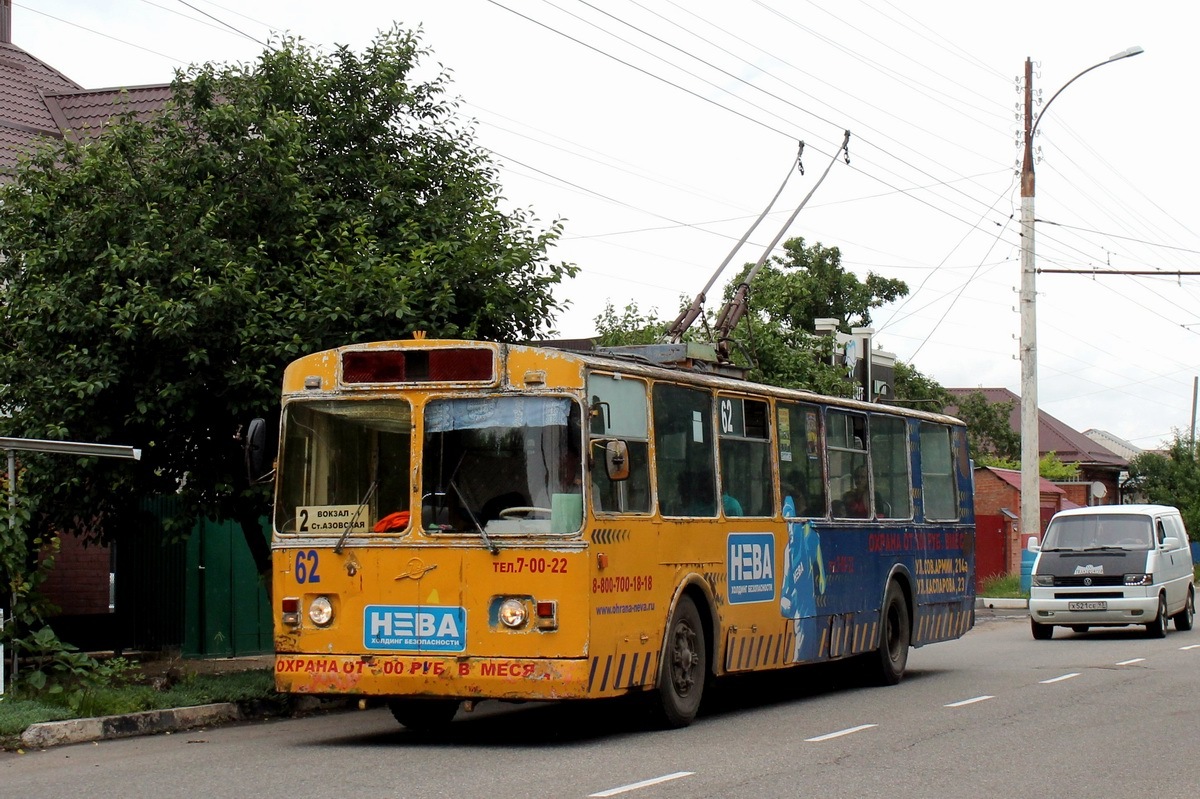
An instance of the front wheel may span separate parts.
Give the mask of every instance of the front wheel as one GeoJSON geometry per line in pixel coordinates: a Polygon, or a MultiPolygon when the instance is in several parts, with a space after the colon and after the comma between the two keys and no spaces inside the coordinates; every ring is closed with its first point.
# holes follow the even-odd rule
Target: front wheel
{"type": "Polygon", "coordinates": [[[388,706],[396,720],[407,728],[416,732],[433,732],[447,728],[456,714],[459,706],[458,700],[450,699],[408,698],[389,700],[388,706]]]}
{"type": "Polygon", "coordinates": [[[1173,620],[1177,631],[1187,631],[1193,628],[1195,612],[1195,598],[1193,589],[1189,587],[1186,601],[1184,609],[1174,616],[1173,620]]]}
{"type": "Polygon", "coordinates": [[[1054,629],[1052,625],[1038,623],[1031,618],[1030,622],[1032,635],[1035,640],[1048,640],[1053,637],[1054,629]]]}
{"type": "Polygon", "coordinates": [[[1157,614],[1153,622],[1146,625],[1146,632],[1149,637],[1158,638],[1163,638],[1166,634],[1169,622],[1168,611],[1165,594],[1160,594],[1159,597],[1157,614]]]}
{"type": "Polygon", "coordinates": [[[707,657],[704,630],[698,610],[690,597],[682,596],[668,626],[664,660],[660,669],[657,688],[658,701],[656,710],[661,721],[670,727],[683,727],[689,725],[698,713],[707,676],[707,657]]]}
{"type": "Polygon", "coordinates": [[[911,639],[911,621],[907,603],[903,592],[897,582],[893,580],[888,585],[880,615],[881,623],[879,643],[876,652],[869,656],[869,675],[872,682],[881,685],[895,685],[902,679],[906,666],[911,639]]]}

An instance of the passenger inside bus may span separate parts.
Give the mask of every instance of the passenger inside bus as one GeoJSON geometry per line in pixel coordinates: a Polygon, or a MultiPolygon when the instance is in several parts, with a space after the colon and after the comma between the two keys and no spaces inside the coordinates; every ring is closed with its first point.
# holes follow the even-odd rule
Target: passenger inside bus
{"type": "Polygon", "coordinates": [[[866,465],[860,465],[854,469],[852,487],[842,497],[842,515],[855,518],[865,518],[870,514],[869,489],[869,479],[866,465]]]}

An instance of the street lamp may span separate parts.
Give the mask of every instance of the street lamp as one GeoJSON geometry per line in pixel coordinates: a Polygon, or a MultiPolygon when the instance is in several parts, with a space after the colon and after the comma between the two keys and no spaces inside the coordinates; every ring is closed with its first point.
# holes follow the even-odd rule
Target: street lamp
{"type": "Polygon", "coordinates": [[[1021,286],[1019,295],[1021,318],[1021,492],[1020,523],[1022,532],[1028,535],[1040,535],[1040,493],[1038,423],[1036,317],[1034,222],[1035,179],[1033,157],[1033,138],[1039,123],[1052,103],[1064,89],[1084,74],[1106,64],[1142,53],[1144,49],[1135,45],[1078,73],[1052,95],[1035,120],[1032,113],[1032,61],[1027,57],[1025,69],[1024,149],[1021,178],[1021,286]]]}

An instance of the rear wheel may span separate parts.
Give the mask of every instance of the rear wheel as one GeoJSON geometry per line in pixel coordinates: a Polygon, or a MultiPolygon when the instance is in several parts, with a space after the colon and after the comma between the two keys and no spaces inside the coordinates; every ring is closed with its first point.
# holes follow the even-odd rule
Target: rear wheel
{"type": "Polygon", "coordinates": [[[1189,587],[1186,601],[1184,609],[1174,616],[1173,619],[1177,631],[1187,631],[1192,629],[1194,621],[1195,611],[1195,602],[1194,589],[1189,587]]]}
{"type": "Polygon", "coordinates": [[[661,721],[671,727],[684,727],[691,723],[698,713],[707,676],[707,660],[704,630],[698,610],[690,597],[684,595],[679,601],[668,628],[664,661],[660,670],[657,689],[658,699],[657,711],[661,721]]]}
{"type": "Polygon", "coordinates": [[[1086,633],[1089,629],[1089,625],[1073,625],[1071,628],[1073,632],[1080,633],[1086,633]]]}
{"type": "Polygon", "coordinates": [[[1031,618],[1030,622],[1031,626],[1031,632],[1034,639],[1039,640],[1048,640],[1052,638],[1054,630],[1054,626],[1041,624],[1031,618]]]}
{"type": "Polygon", "coordinates": [[[458,699],[405,698],[389,700],[388,706],[396,720],[407,728],[417,732],[430,732],[444,729],[449,726],[459,707],[458,699]]]}
{"type": "Polygon", "coordinates": [[[1160,593],[1158,603],[1158,609],[1154,621],[1146,625],[1146,631],[1148,636],[1156,638],[1161,638],[1165,637],[1169,622],[1167,605],[1165,595],[1160,593]]]}
{"type": "Polygon", "coordinates": [[[905,670],[911,639],[911,621],[905,596],[898,583],[894,580],[889,582],[880,616],[881,624],[879,644],[875,653],[868,656],[869,669],[868,674],[872,682],[881,685],[894,685],[900,682],[905,670]]]}

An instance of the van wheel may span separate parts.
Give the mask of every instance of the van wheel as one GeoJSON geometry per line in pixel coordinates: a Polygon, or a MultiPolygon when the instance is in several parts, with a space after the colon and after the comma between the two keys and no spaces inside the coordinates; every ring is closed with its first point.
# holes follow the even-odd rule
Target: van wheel
{"type": "Polygon", "coordinates": [[[1073,632],[1078,633],[1086,633],[1089,629],[1089,625],[1073,625],[1071,628],[1073,632]]]}
{"type": "Polygon", "coordinates": [[[1149,637],[1157,638],[1161,638],[1165,637],[1169,623],[1167,606],[1165,595],[1160,593],[1159,597],[1158,610],[1154,621],[1146,625],[1146,632],[1149,637]]]}
{"type": "Polygon", "coordinates": [[[1031,632],[1034,639],[1039,640],[1048,640],[1052,638],[1054,630],[1053,625],[1048,625],[1040,624],[1031,618],[1030,622],[1031,626],[1031,632]]]}
{"type": "Polygon", "coordinates": [[[669,623],[664,662],[660,670],[657,687],[658,701],[656,711],[660,721],[670,727],[685,727],[693,721],[698,713],[707,677],[707,658],[704,630],[699,613],[691,597],[682,596],[669,623]]]}
{"type": "Polygon", "coordinates": [[[1195,602],[1194,589],[1189,586],[1185,608],[1173,617],[1176,630],[1181,631],[1187,631],[1193,628],[1195,612],[1195,602]]]}
{"type": "Polygon", "coordinates": [[[407,728],[415,732],[435,732],[449,727],[459,707],[458,700],[449,699],[407,698],[388,701],[388,706],[396,720],[407,728]]]}
{"type": "Polygon", "coordinates": [[[911,641],[911,622],[907,604],[902,590],[896,581],[892,580],[888,585],[880,615],[881,626],[878,647],[874,655],[868,655],[869,670],[868,674],[872,682],[878,685],[894,685],[900,682],[904,674],[911,641]]]}

